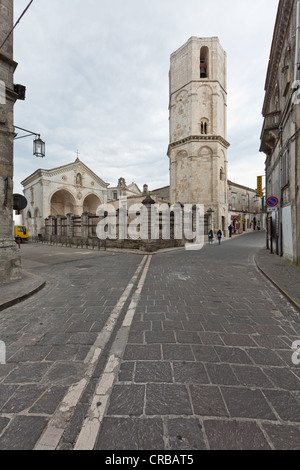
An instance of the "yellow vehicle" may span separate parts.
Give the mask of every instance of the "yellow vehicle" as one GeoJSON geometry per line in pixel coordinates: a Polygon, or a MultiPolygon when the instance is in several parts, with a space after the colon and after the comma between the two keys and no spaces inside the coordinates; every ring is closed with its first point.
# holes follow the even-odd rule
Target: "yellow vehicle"
{"type": "Polygon", "coordinates": [[[26,226],[20,225],[15,225],[15,241],[18,242],[19,237],[21,242],[21,243],[26,240],[28,240],[28,232],[26,226]]]}

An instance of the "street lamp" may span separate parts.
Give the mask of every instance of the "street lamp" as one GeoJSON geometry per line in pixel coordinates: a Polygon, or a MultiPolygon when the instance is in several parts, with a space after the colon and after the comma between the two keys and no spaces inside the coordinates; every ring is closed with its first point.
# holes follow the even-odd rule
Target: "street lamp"
{"type": "Polygon", "coordinates": [[[17,133],[15,136],[15,140],[21,139],[29,136],[33,135],[37,138],[33,141],[33,154],[37,157],[41,157],[41,158],[45,157],[45,142],[41,140],[40,136],[41,135],[36,133],[29,130],[14,126],[16,130],[17,129],[18,129],[28,133],[27,134],[23,136],[17,137],[17,133]]]}
{"type": "Polygon", "coordinates": [[[33,141],[33,154],[37,157],[41,157],[42,159],[45,155],[45,142],[44,142],[41,140],[39,135],[38,134],[38,138],[33,141]]]}

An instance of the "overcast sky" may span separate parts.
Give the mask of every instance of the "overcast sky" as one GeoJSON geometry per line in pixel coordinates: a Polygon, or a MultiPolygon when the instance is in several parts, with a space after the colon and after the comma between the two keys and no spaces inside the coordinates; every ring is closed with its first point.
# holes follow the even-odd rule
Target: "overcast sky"
{"type": "MultiPolygon", "coordinates": [[[[170,55],[192,36],[203,37],[218,36],[227,54],[228,66],[228,140],[231,145],[228,152],[229,178],[237,183],[256,188],[256,176],[264,174],[265,154],[259,153],[265,80],[278,4],[278,0],[150,0],[35,0],[14,31],[14,58],[19,64],[15,74],[15,82],[26,86],[26,101],[18,101],[15,107],[15,125],[39,133],[46,144],[46,156],[43,160],[32,155],[32,138],[15,140],[15,192],[22,192],[21,181],[39,168],[48,169],[74,162],[79,151],[79,158],[106,182],[115,187],[120,176],[124,177],[127,183],[136,182],[141,188],[146,182],[151,190],[169,184],[169,161],[167,154],[169,139],[169,81],[170,55]]],[[[21,14],[30,0],[15,0],[15,21],[21,14]]]]}

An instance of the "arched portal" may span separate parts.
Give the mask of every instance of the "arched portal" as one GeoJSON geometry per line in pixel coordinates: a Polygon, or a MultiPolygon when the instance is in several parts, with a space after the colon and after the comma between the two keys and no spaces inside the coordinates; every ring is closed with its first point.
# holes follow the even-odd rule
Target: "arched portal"
{"type": "Polygon", "coordinates": [[[60,190],[53,194],[53,195],[50,202],[50,215],[55,216],[59,215],[63,215],[65,216],[69,213],[75,213],[76,207],[76,203],[75,199],[71,193],[70,193],[66,190],[60,190]]]}
{"type": "Polygon", "coordinates": [[[101,203],[100,198],[93,194],[89,194],[85,199],[83,203],[83,212],[88,212],[92,214],[96,214],[97,209],[101,203]]]}

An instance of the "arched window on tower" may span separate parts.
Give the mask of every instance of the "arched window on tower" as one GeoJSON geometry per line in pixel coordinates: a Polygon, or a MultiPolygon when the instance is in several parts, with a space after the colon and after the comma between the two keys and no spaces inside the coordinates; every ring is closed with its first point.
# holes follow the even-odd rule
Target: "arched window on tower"
{"type": "Polygon", "coordinates": [[[208,70],[209,62],[209,50],[207,46],[203,46],[200,51],[200,78],[208,78],[209,76],[209,68],[208,70]]]}
{"type": "Polygon", "coordinates": [[[207,135],[208,133],[208,120],[206,119],[202,119],[200,125],[200,129],[201,135],[207,135]]]}

